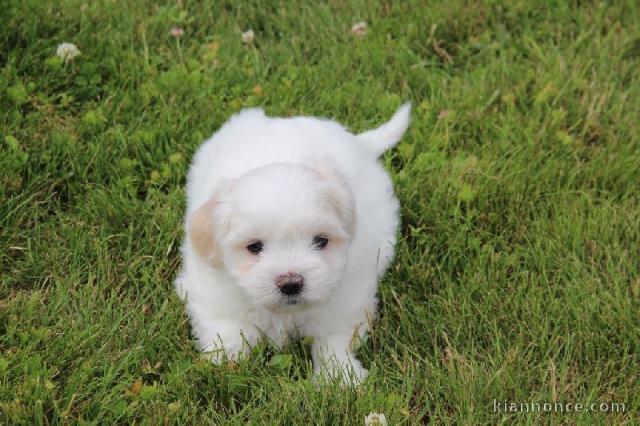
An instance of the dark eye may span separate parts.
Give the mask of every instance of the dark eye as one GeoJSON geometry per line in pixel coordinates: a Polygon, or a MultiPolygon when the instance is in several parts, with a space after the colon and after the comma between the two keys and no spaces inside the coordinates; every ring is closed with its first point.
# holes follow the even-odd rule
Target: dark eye
{"type": "Polygon", "coordinates": [[[316,250],[323,250],[327,245],[329,241],[327,237],[321,236],[315,236],[313,240],[313,245],[316,250]]]}
{"type": "Polygon", "coordinates": [[[259,254],[263,249],[263,242],[261,241],[256,241],[246,246],[246,249],[251,253],[255,255],[259,254]]]}

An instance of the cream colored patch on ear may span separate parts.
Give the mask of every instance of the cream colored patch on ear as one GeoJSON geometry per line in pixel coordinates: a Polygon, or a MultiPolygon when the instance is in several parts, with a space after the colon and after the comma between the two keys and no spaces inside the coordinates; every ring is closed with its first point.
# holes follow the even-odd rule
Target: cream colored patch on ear
{"type": "Polygon", "coordinates": [[[330,201],[338,213],[345,226],[346,230],[350,237],[354,235],[356,227],[356,219],[355,202],[351,191],[344,181],[339,181],[336,186],[341,186],[340,188],[332,187],[332,193],[330,196],[330,201]]]}
{"type": "Polygon", "coordinates": [[[345,225],[347,233],[352,237],[356,227],[356,219],[355,202],[353,194],[344,176],[332,167],[327,161],[322,161],[316,168],[316,172],[325,180],[329,183],[329,201],[336,210],[340,218],[345,225]]]}
{"type": "Polygon", "coordinates": [[[203,258],[211,262],[215,265],[221,264],[219,250],[215,240],[215,232],[213,220],[214,211],[219,202],[214,196],[210,200],[198,208],[188,219],[187,232],[193,246],[197,253],[203,258]]]}

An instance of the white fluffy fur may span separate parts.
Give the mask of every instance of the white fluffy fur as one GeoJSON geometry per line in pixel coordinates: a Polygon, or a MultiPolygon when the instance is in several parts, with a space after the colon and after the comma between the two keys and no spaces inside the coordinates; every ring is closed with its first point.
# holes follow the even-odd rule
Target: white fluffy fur
{"type": "Polygon", "coordinates": [[[407,129],[411,107],[406,103],[384,126],[355,136],[334,121],[308,117],[270,118],[260,109],[244,110],[233,117],[198,149],[191,166],[187,186],[186,234],[182,247],[183,267],[176,281],[176,290],[185,301],[194,333],[202,350],[210,353],[214,362],[222,361],[221,350],[230,358],[236,358],[265,335],[279,345],[290,335],[313,337],[312,352],[315,371],[344,376],[357,383],[368,375],[353,353],[352,340],[366,332],[377,307],[377,282],[393,258],[398,222],[398,206],[389,177],[377,159],[382,152],[396,144],[407,129]],[[304,285],[299,297],[284,296],[275,284],[280,275],[296,272],[304,277],[304,285]],[[245,247],[258,239],[263,242],[263,251],[257,255],[250,253],[245,247]],[[316,235],[326,236],[330,243],[322,250],[312,244],[316,235]]]}

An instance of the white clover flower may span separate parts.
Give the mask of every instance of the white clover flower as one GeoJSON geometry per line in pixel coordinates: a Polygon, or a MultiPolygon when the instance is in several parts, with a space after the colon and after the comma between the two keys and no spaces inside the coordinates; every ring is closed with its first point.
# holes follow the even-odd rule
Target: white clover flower
{"type": "Polygon", "coordinates": [[[184,29],[179,27],[173,27],[172,29],[171,27],[170,33],[173,37],[177,38],[181,37],[184,33],[184,29]]]}
{"type": "Polygon", "coordinates": [[[366,416],[365,419],[365,426],[373,426],[375,425],[386,426],[387,424],[386,416],[382,413],[377,413],[373,412],[366,416]]]}
{"type": "Polygon", "coordinates": [[[353,25],[351,31],[354,36],[361,37],[365,36],[367,31],[367,24],[364,20],[353,25]]]}
{"type": "Polygon", "coordinates": [[[248,44],[253,42],[255,37],[255,36],[254,32],[250,29],[247,31],[242,33],[242,36],[241,36],[243,43],[248,44]]]}
{"type": "Polygon", "coordinates": [[[81,54],[81,52],[75,44],[71,43],[66,43],[66,42],[58,45],[56,53],[58,57],[62,58],[66,62],[70,61],[81,54]]]}

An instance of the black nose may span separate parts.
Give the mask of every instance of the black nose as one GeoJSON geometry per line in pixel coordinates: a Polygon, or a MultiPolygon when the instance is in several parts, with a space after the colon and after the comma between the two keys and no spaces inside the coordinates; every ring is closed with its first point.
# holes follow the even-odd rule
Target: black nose
{"type": "Polygon", "coordinates": [[[276,282],[277,287],[279,288],[280,292],[288,296],[296,295],[300,293],[303,287],[304,283],[304,279],[300,274],[294,273],[290,273],[279,276],[276,282]]]}
{"type": "Polygon", "coordinates": [[[299,294],[302,288],[302,284],[301,284],[294,282],[288,282],[290,283],[286,283],[279,287],[281,292],[284,294],[289,296],[299,294]]]}

